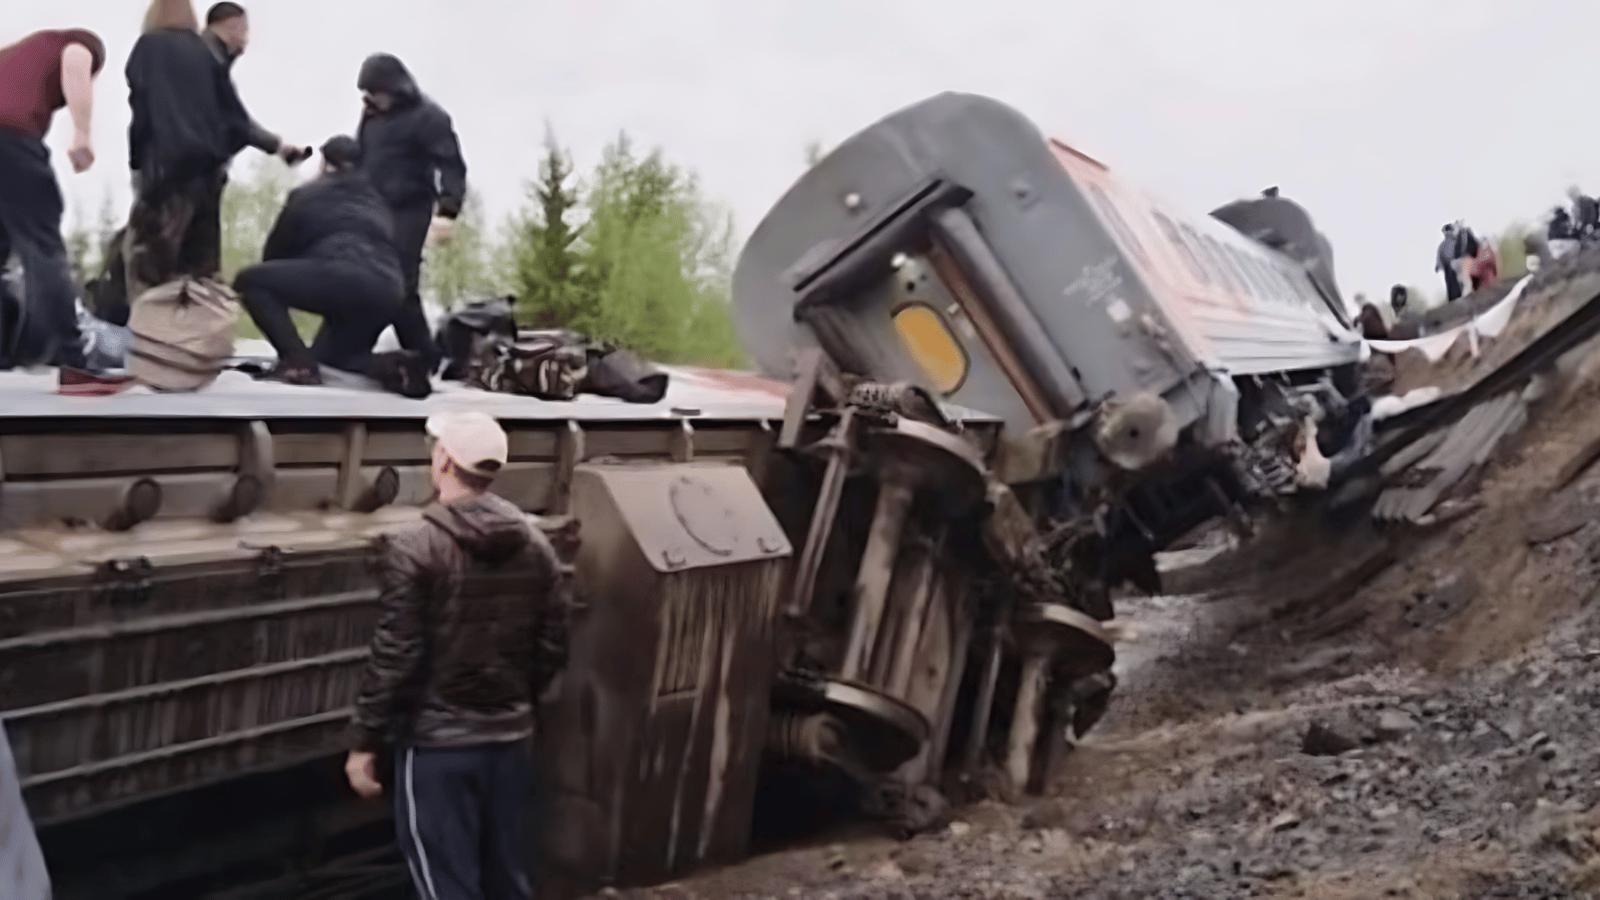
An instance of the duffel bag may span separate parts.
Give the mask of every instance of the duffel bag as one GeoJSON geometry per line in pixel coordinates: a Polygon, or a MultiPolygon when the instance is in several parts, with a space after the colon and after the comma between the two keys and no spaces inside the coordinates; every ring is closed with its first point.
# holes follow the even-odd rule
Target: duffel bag
{"type": "Polygon", "coordinates": [[[469,386],[491,391],[526,395],[548,400],[571,400],[576,396],[587,376],[587,355],[585,347],[557,333],[524,335],[513,341],[499,334],[486,335],[477,339],[473,356],[468,367],[466,382],[469,386]]]}
{"type": "Polygon", "coordinates": [[[151,288],[138,296],[132,304],[128,325],[131,341],[128,351],[128,372],[139,381],[161,391],[195,391],[213,382],[233,355],[240,304],[232,289],[211,279],[186,277],[151,288]]]}

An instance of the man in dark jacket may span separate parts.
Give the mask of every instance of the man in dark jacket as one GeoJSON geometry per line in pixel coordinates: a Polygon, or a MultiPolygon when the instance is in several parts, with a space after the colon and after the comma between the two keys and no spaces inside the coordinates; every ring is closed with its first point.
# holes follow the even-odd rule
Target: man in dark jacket
{"type": "Polygon", "coordinates": [[[1454,224],[1447,224],[1442,228],[1443,238],[1436,253],[1436,271],[1443,271],[1446,288],[1446,302],[1451,302],[1461,297],[1462,287],[1456,262],[1459,255],[1459,236],[1454,224]]]}
{"type": "Polygon", "coordinates": [[[438,495],[419,526],[391,538],[380,560],[382,610],[357,701],[346,773],[354,791],[369,799],[381,794],[375,754],[393,740],[395,757],[394,809],[398,838],[421,896],[443,900],[531,897],[531,877],[525,861],[531,843],[526,814],[531,788],[531,754],[538,699],[565,661],[563,573],[550,541],[512,504],[488,491],[508,457],[507,437],[495,421],[483,413],[467,412],[430,417],[425,428],[435,441],[431,476],[438,495]]]}
{"type": "MultiPolygon", "coordinates": [[[[274,376],[294,384],[321,384],[318,364],[382,378],[371,349],[401,308],[404,284],[387,208],[359,167],[360,150],[353,138],[339,136],[323,146],[324,174],[291,192],[265,243],[262,262],[242,270],[234,284],[253,320],[278,353],[279,363],[274,376]],[[302,309],[321,316],[324,323],[312,349],[305,346],[289,316],[289,309],[302,309]]],[[[404,353],[409,366],[402,370],[414,385],[412,395],[428,385],[427,367],[420,354],[404,353]]]]}
{"type": "Polygon", "coordinates": [[[219,270],[221,248],[220,205],[227,164],[249,139],[251,120],[235,90],[228,73],[198,32],[175,22],[148,29],[135,44],[126,66],[132,116],[129,131],[129,162],[134,174],[135,200],[128,225],[127,289],[130,302],[145,290],[181,276],[214,277],[219,270]]]}
{"type": "Polygon", "coordinates": [[[450,223],[459,215],[466,193],[466,167],[450,117],[440,106],[422,94],[411,74],[396,56],[380,53],[366,58],[356,82],[363,95],[363,111],[357,135],[363,151],[363,166],[393,212],[397,245],[406,282],[406,303],[394,325],[401,347],[425,353],[431,366],[439,357],[421,303],[419,288],[422,253],[432,227],[448,236],[450,223]]]}
{"type": "MultiPolygon", "coordinates": [[[[225,0],[212,6],[207,12],[205,27],[202,36],[216,59],[231,73],[234,64],[247,48],[249,40],[249,17],[244,8],[238,4],[225,0]]],[[[310,156],[310,148],[287,143],[281,137],[265,128],[252,117],[249,123],[248,145],[270,155],[277,155],[286,163],[294,166],[310,156]]]]}
{"type": "Polygon", "coordinates": [[[1568,189],[1568,197],[1572,205],[1572,219],[1573,237],[1586,242],[1592,239],[1600,230],[1600,201],[1583,193],[1578,186],[1573,186],[1568,189]]]}
{"type": "Polygon", "coordinates": [[[0,367],[41,364],[83,367],[84,358],[74,305],[77,293],[61,231],[63,201],[44,141],[56,111],[66,106],[72,118],[73,134],[67,155],[75,172],[84,173],[94,162],[91,128],[93,85],[107,58],[101,38],[86,29],[38,31],[0,50],[0,270],[15,251],[23,263],[25,278],[21,303],[0,285],[0,367]]]}
{"type": "Polygon", "coordinates": [[[1556,207],[1553,211],[1547,227],[1547,236],[1550,241],[1563,240],[1574,240],[1577,236],[1570,216],[1564,207],[1556,207]]]}

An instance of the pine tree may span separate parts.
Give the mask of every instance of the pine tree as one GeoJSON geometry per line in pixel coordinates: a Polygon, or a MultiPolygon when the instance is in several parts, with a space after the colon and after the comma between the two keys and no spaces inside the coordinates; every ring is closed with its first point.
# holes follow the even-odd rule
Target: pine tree
{"type": "Polygon", "coordinates": [[[665,160],[659,149],[640,159],[624,132],[605,149],[586,197],[589,219],[586,225],[581,274],[598,301],[594,323],[588,330],[594,335],[660,361],[736,365],[743,359],[734,338],[728,298],[734,252],[731,219],[703,197],[697,177],[665,160]]]}
{"type": "Polygon", "coordinates": [[[578,260],[576,249],[581,230],[568,219],[580,202],[577,188],[570,183],[575,170],[569,154],[558,145],[552,128],[547,125],[545,157],[540,162],[538,180],[528,187],[530,206],[514,226],[519,248],[512,261],[514,287],[519,298],[519,314],[528,324],[543,328],[563,327],[582,328],[592,316],[592,305],[576,275],[578,260]]]}

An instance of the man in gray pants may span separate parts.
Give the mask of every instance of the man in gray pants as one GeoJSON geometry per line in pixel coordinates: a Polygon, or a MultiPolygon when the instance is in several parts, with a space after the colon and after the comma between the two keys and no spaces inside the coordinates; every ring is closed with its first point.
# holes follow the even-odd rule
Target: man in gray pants
{"type": "Polygon", "coordinates": [[[22,796],[19,778],[4,727],[0,723],[0,896],[14,900],[48,900],[51,896],[50,882],[41,850],[22,796]]]}

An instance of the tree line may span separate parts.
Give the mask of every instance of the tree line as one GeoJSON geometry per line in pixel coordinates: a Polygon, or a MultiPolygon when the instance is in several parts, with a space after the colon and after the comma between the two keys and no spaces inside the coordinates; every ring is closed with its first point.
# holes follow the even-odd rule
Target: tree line
{"type": "MultiPolygon", "coordinates": [[[[731,320],[731,277],[738,250],[732,214],[706,196],[695,172],[669,162],[658,148],[642,154],[624,131],[607,144],[594,168],[582,174],[548,128],[536,176],[525,184],[522,205],[498,224],[489,223],[480,194],[470,189],[450,242],[429,250],[423,270],[423,297],[443,310],[471,301],[510,295],[519,326],[535,328],[568,328],[662,362],[738,368],[746,363],[731,320]]],[[[227,280],[256,260],[295,177],[276,161],[255,158],[231,179],[223,196],[223,277],[227,280]]],[[[66,243],[81,284],[98,271],[105,245],[120,223],[108,195],[92,224],[78,211],[66,243]]],[[[1522,240],[1529,228],[1516,222],[1500,231],[1497,242],[1502,277],[1518,277],[1527,271],[1522,240]]],[[[1414,285],[1409,288],[1414,303],[1428,308],[1442,302],[1442,291],[1414,285]]],[[[317,316],[295,310],[294,319],[308,337],[316,332],[317,316]]],[[[813,141],[803,149],[807,166],[823,157],[825,145],[813,141]]],[[[259,338],[248,319],[243,319],[240,335],[259,338]]]]}
{"type": "MultiPolygon", "coordinates": [[[[661,362],[738,368],[746,363],[732,323],[730,300],[732,272],[738,250],[731,212],[706,196],[695,173],[666,159],[660,148],[642,153],[624,131],[607,145],[592,170],[580,174],[567,151],[548,130],[536,177],[527,183],[522,205],[497,225],[489,223],[480,195],[470,190],[450,241],[427,252],[423,272],[423,298],[446,310],[467,302],[510,295],[520,327],[571,329],[661,362]]],[[[236,168],[223,196],[222,278],[230,281],[240,269],[259,260],[261,248],[295,178],[274,160],[256,159],[236,168]]],[[[104,249],[119,223],[108,196],[95,223],[77,214],[66,240],[81,284],[102,266],[104,249]]],[[[296,321],[303,333],[314,333],[318,318],[297,312],[296,321]]],[[[246,320],[240,334],[254,338],[254,330],[246,320]]]]}

